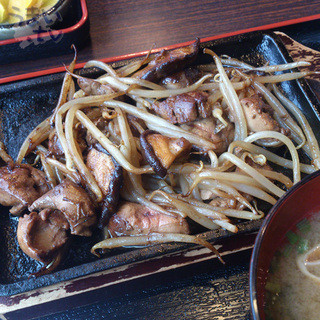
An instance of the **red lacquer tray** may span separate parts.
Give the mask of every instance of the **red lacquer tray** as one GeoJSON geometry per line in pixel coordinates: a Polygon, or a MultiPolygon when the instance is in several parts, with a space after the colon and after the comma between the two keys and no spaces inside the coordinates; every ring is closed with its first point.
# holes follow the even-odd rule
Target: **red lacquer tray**
{"type": "MultiPolygon", "coordinates": [[[[68,28],[57,31],[54,35],[56,36],[61,31],[66,37],[67,42],[58,46],[60,47],[54,47],[54,54],[72,53],[71,46],[73,44],[80,48],[84,44],[88,37],[89,25],[87,6],[85,0],[73,0],[78,2],[78,6],[81,10],[79,21],[75,24],[68,28]]],[[[268,30],[272,30],[274,29],[320,19],[320,14],[315,14],[315,15],[298,18],[252,28],[234,31],[234,32],[227,33],[201,39],[202,42],[212,41],[242,34],[246,34],[252,32],[268,30]]],[[[0,76],[0,84],[32,78],[55,73],[63,72],[65,68],[62,64],[60,67],[19,74],[11,76],[3,77],[0,76]]],[[[114,57],[110,57],[103,59],[98,59],[106,63],[112,63],[116,61],[120,61],[140,57],[148,53],[148,50],[137,53],[132,53],[114,57]]],[[[12,53],[17,44],[19,45],[20,41],[24,41],[27,39],[12,39],[10,40],[0,41],[0,60],[1,58],[1,50],[7,51],[6,46],[12,53]],[[15,47],[9,47],[14,44],[15,47]]],[[[192,41],[188,42],[180,43],[162,48],[158,48],[151,51],[154,53],[164,49],[172,49],[190,44],[192,41]]],[[[76,64],[75,68],[78,69],[84,66],[85,62],[76,64]]],[[[29,54],[35,54],[34,58],[41,55],[34,50],[29,54]]],[[[21,60],[25,59],[26,55],[22,55],[21,60]]],[[[43,58],[46,52],[49,53],[46,47],[43,58]]],[[[51,37],[48,33],[46,36],[51,37]]]]}

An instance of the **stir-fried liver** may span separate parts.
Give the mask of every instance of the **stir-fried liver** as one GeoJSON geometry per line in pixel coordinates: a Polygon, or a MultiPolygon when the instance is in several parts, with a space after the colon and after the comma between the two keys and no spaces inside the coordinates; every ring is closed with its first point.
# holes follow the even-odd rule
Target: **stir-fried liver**
{"type": "Polygon", "coordinates": [[[175,124],[179,123],[180,124],[186,123],[194,121],[199,118],[206,118],[212,115],[212,108],[208,101],[208,94],[204,92],[200,92],[194,91],[170,97],[160,102],[157,101],[152,104],[151,109],[157,114],[171,123],[175,124]]]}
{"type": "Polygon", "coordinates": [[[66,178],[61,183],[38,199],[29,207],[29,211],[38,211],[49,208],[52,209],[57,209],[63,213],[70,226],[70,230],[72,234],[83,236],[90,236],[92,233],[91,228],[96,225],[97,218],[94,209],[93,203],[86,191],[76,184],[66,178]]]}
{"type": "Polygon", "coordinates": [[[279,132],[280,128],[278,122],[274,119],[272,115],[272,111],[271,107],[264,102],[258,94],[255,94],[250,97],[241,99],[240,101],[243,108],[247,123],[249,131],[253,132],[266,131],[275,131],[279,132]]]}
{"type": "Polygon", "coordinates": [[[116,214],[112,216],[108,224],[108,230],[112,236],[126,236],[152,233],[156,232],[163,233],[176,233],[189,234],[189,227],[187,221],[183,218],[179,216],[170,216],[136,203],[124,202],[120,207],[116,214]]]}
{"type": "Polygon", "coordinates": [[[190,128],[190,132],[198,135],[212,142],[214,145],[213,151],[220,154],[227,150],[229,144],[233,141],[234,137],[234,126],[231,122],[225,127],[218,129],[216,119],[212,118],[206,118],[208,119],[203,119],[195,121],[190,124],[188,124],[190,128]]]}
{"type": "Polygon", "coordinates": [[[58,210],[44,209],[40,213],[32,212],[19,218],[19,222],[17,230],[17,236],[19,244],[24,253],[25,253],[32,258],[45,263],[48,263],[58,255],[60,251],[66,243],[68,239],[67,229],[69,229],[69,224],[62,213],[58,210]]]}
{"type": "Polygon", "coordinates": [[[49,186],[46,180],[43,172],[26,164],[11,164],[0,168],[0,203],[5,206],[12,206],[10,212],[15,215],[19,215],[30,205],[37,199],[49,190],[49,186]]]}

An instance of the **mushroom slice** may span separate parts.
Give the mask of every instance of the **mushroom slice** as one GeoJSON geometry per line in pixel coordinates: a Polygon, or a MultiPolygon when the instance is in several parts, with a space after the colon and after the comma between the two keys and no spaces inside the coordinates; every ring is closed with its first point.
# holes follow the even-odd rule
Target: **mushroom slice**
{"type": "Polygon", "coordinates": [[[103,227],[108,219],[111,215],[116,210],[123,181],[123,172],[122,168],[114,159],[100,144],[96,144],[94,148],[91,148],[87,156],[87,166],[92,173],[98,184],[104,196],[104,199],[102,205],[102,211],[99,223],[99,227],[103,227]]]}
{"type": "Polygon", "coordinates": [[[108,225],[108,230],[111,236],[115,237],[124,236],[143,235],[153,233],[171,233],[188,234],[190,233],[188,224],[186,220],[180,216],[170,216],[136,203],[128,202],[124,202],[119,208],[119,209],[110,219],[108,225]]]}
{"type": "Polygon", "coordinates": [[[191,67],[184,70],[168,76],[163,79],[162,78],[161,84],[165,86],[168,89],[177,89],[184,88],[190,85],[191,85],[201,78],[202,74],[202,73],[198,68],[194,67],[191,67]]]}
{"type": "Polygon", "coordinates": [[[154,131],[150,130],[145,130],[142,135],[141,133],[140,140],[142,154],[145,159],[152,167],[157,174],[161,177],[165,177],[167,173],[167,170],[174,161],[178,158],[183,158],[189,155],[192,146],[190,142],[184,138],[172,138],[164,136],[154,131]]]}
{"type": "Polygon", "coordinates": [[[197,91],[193,91],[169,97],[161,102],[157,101],[152,104],[151,107],[152,110],[166,120],[173,124],[181,124],[190,122],[195,120],[199,118],[206,118],[211,116],[212,112],[212,107],[208,101],[209,95],[205,92],[197,91]]]}
{"type": "Polygon", "coordinates": [[[40,213],[32,212],[19,218],[17,233],[18,242],[23,252],[34,259],[47,264],[53,261],[57,256],[62,248],[66,243],[68,239],[67,230],[69,228],[69,224],[62,213],[58,210],[44,209],[40,213]]]}
{"type": "Polygon", "coordinates": [[[146,130],[146,128],[147,128],[145,123],[143,120],[136,117],[130,114],[127,114],[127,118],[128,122],[129,125],[131,130],[134,137],[138,137],[140,136],[140,132],[146,130]],[[140,130],[142,131],[139,131],[140,130]]]}
{"type": "Polygon", "coordinates": [[[154,57],[145,68],[135,73],[135,77],[153,82],[157,82],[163,78],[169,75],[182,70],[193,63],[198,55],[200,42],[198,37],[195,42],[188,46],[179,48],[171,51],[163,50],[154,57]]]}
{"type": "Polygon", "coordinates": [[[50,189],[43,172],[27,164],[10,164],[7,166],[0,168],[0,204],[13,207],[9,211],[14,215],[19,215],[31,204],[50,189]]]}
{"type": "Polygon", "coordinates": [[[63,213],[70,226],[71,233],[80,236],[91,236],[91,229],[96,223],[97,218],[94,210],[94,206],[91,199],[84,189],[70,180],[66,179],[61,182],[61,183],[38,199],[29,207],[29,211],[39,211],[47,208],[60,210],[63,213]]]}

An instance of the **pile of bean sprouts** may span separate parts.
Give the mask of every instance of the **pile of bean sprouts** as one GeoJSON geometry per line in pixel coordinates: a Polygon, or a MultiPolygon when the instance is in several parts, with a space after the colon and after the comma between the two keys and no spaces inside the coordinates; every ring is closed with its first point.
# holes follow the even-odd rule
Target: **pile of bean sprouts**
{"type": "MultiPolygon", "coordinates": [[[[97,203],[103,201],[103,194],[94,177],[86,165],[76,137],[76,131],[79,126],[84,127],[119,164],[124,170],[124,182],[121,192],[121,199],[141,204],[167,215],[178,215],[190,219],[209,230],[223,228],[234,233],[238,230],[233,218],[251,220],[260,219],[266,214],[259,209],[256,200],[261,200],[271,206],[294,184],[301,180],[301,173],[309,174],[320,168],[320,153],[318,143],[312,130],[302,111],[292,102],[286,98],[277,84],[284,81],[294,80],[306,76],[309,72],[299,72],[296,68],[310,65],[303,61],[273,66],[267,64],[258,68],[229,57],[219,57],[209,49],[205,49],[204,53],[212,56],[212,63],[198,67],[206,74],[192,85],[178,89],[167,89],[162,85],[135,78],[133,74],[151,60],[150,56],[140,61],[135,61],[117,69],[99,61],[89,61],[83,68],[95,67],[103,70],[104,74],[95,80],[88,80],[90,84],[111,86],[114,92],[97,95],[86,95],[83,90],[77,90],[76,80],[83,77],[74,74],[76,57],[67,69],[64,79],[58,103],[51,116],[38,125],[28,136],[21,147],[16,162],[20,164],[29,153],[35,152],[52,187],[60,183],[63,179],[68,178],[77,183],[84,183],[93,200],[97,203]],[[235,127],[235,136],[227,151],[218,156],[215,152],[213,142],[189,131],[183,126],[174,125],[151,111],[150,107],[154,101],[192,91],[204,91],[210,94],[209,99],[213,105],[218,102],[220,107],[214,109],[213,116],[224,125],[225,121],[221,111],[227,109],[231,112],[235,127]],[[139,139],[133,134],[128,122],[127,115],[132,115],[144,122],[146,127],[168,137],[186,139],[194,146],[206,151],[206,160],[202,157],[183,163],[174,163],[169,167],[167,176],[163,179],[156,176],[150,165],[140,165],[141,156],[139,139]],[[240,101],[244,91],[249,88],[260,94],[273,110],[274,117],[281,127],[290,129],[290,138],[279,132],[265,131],[249,134],[245,117],[240,101]],[[229,199],[235,199],[246,208],[241,210],[220,207],[211,205],[201,197],[201,193],[208,190],[214,194],[229,199]],[[46,142],[53,130],[57,135],[64,153],[64,160],[57,159],[47,151],[46,142]],[[292,170],[292,177],[288,177],[280,172],[254,168],[244,160],[249,156],[253,161],[262,165],[268,162],[292,170]],[[99,116],[108,120],[108,134],[101,132],[94,122],[99,116]],[[276,146],[283,145],[287,148],[290,158],[277,154],[276,146]],[[309,158],[309,163],[301,163],[298,156],[302,149],[309,158]],[[119,97],[124,95],[130,96],[132,103],[123,102],[119,97]],[[254,201],[249,202],[244,194],[253,195],[254,201]]],[[[109,238],[106,232],[106,239],[96,244],[92,249],[93,254],[102,249],[124,246],[132,246],[174,241],[198,243],[213,247],[197,235],[169,234],[154,234],[109,238]]],[[[142,133],[144,129],[136,122],[136,129],[142,133]]]]}

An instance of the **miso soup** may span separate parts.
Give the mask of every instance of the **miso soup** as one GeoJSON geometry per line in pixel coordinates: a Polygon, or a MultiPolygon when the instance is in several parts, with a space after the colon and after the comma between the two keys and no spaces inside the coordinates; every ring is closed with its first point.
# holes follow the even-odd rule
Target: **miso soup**
{"type": "Polygon", "coordinates": [[[305,219],[298,223],[296,229],[287,233],[287,241],[275,255],[272,261],[268,280],[266,286],[266,302],[265,311],[267,320],[290,320],[320,320],[320,214],[316,214],[309,219],[305,219]]]}

